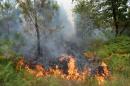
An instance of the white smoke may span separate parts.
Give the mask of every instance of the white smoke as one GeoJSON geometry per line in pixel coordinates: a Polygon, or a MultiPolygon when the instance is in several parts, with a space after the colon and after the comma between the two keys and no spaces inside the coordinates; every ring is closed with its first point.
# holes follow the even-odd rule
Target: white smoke
{"type": "MultiPolygon", "coordinates": [[[[74,6],[71,1],[72,0],[63,0],[65,1],[59,0],[54,0],[58,3],[59,7],[58,11],[55,12],[53,16],[51,21],[48,21],[48,17],[47,16],[53,13],[49,10],[45,9],[42,15],[41,17],[40,15],[41,22],[39,19],[39,25],[41,40],[41,46],[43,53],[44,56],[42,60],[44,60],[44,57],[56,57],[60,56],[60,55],[68,52],[69,45],[65,43],[68,42],[70,43],[73,42],[76,36],[76,31],[74,19],[75,19],[74,16],[73,10],[72,12],[74,6]]],[[[23,53],[27,55],[29,55],[31,52],[32,56],[30,57],[33,57],[34,49],[36,52],[36,42],[37,40],[35,31],[34,26],[23,20],[21,21],[24,21],[22,27],[21,33],[23,34],[26,39],[26,44],[23,50],[23,53]]]]}
{"type": "MultiPolygon", "coordinates": [[[[79,41],[80,36],[78,39],[77,35],[79,32],[76,25],[75,24],[75,13],[73,13],[74,4],[73,4],[71,0],[53,0],[56,1],[58,3],[59,7],[58,11],[55,12],[53,16],[53,17],[48,15],[53,14],[52,10],[44,8],[44,12],[40,11],[39,16],[40,18],[38,22],[39,27],[40,31],[40,36],[42,52],[43,52],[43,57],[39,58],[42,63],[46,63],[46,61],[45,59],[49,57],[57,57],[63,54],[68,54],[68,53],[76,56],[77,57],[82,58],[81,54],[80,53],[81,51],[78,44],[80,44],[82,45],[81,41],[84,41],[85,43],[89,40],[80,39],[82,40],[79,41]],[[50,21],[47,19],[50,18],[52,17],[52,20],[50,21]]],[[[29,57],[29,58],[33,57],[35,58],[36,53],[37,41],[36,32],[34,26],[34,25],[29,22],[24,20],[24,17],[20,15],[19,11],[17,12],[16,12],[21,19],[22,23],[17,24],[18,26],[15,30],[21,33],[22,36],[24,36],[25,45],[19,50],[25,57],[29,57]]],[[[87,31],[85,32],[81,31],[81,35],[88,34],[86,38],[90,36],[89,33],[91,33],[91,30],[93,30],[93,26],[89,20],[87,19],[88,22],[84,22],[88,24],[85,24],[86,28],[85,28],[87,31]]],[[[95,30],[92,36],[96,36],[97,37],[101,32],[97,30],[97,31],[95,30]]],[[[19,8],[17,4],[15,8],[19,8]]],[[[85,21],[80,20],[82,21],[81,23],[85,21]]],[[[83,47],[84,49],[84,46],[83,47]]]]}
{"type": "Polygon", "coordinates": [[[59,3],[58,4],[60,7],[59,11],[60,15],[59,17],[61,22],[62,22],[64,30],[63,28],[63,32],[65,36],[67,39],[72,38],[76,35],[76,32],[74,18],[75,20],[73,11],[74,5],[71,0],[55,0],[59,3]]]}

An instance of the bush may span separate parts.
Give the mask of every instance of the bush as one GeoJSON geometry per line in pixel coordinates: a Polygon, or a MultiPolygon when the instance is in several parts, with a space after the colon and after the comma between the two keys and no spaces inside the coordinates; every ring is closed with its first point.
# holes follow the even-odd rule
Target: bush
{"type": "Polygon", "coordinates": [[[13,62],[7,59],[0,59],[0,71],[1,69],[0,74],[0,86],[26,86],[26,82],[25,84],[26,80],[25,82],[24,78],[23,74],[24,76],[23,72],[19,72],[19,74],[15,69],[13,62]]]}
{"type": "MultiPolygon", "coordinates": [[[[111,71],[113,76],[116,76],[121,81],[120,83],[124,82],[124,84],[125,84],[126,80],[127,82],[126,84],[128,84],[128,80],[129,81],[130,81],[129,76],[130,78],[130,37],[124,36],[120,36],[122,37],[119,37],[112,39],[109,41],[105,43],[96,50],[98,56],[106,62],[110,68],[111,71]]],[[[128,85],[117,85],[118,84],[118,81],[113,83],[117,83],[116,85],[112,85],[113,86],[128,86],[128,85]]]]}
{"type": "Polygon", "coordinates": [[[107,42],[101,46],[99,46],[101,47],[96,50],[98,55],[99,56],[105,58],[109,56],[114,53],[121,54],[126,54],[130,53],[130,37],[124,36],[120,36],[122,37],[119,37],[112,39],[108,42],[107,42]]]}

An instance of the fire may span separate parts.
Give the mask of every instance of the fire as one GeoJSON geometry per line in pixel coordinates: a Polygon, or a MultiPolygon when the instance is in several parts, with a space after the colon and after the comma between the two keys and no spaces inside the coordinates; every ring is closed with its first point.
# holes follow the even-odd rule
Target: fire
{"type": "Polygon", "coordinates": [[[96,52],[92,52],[88,51],[89,52],[85,52],[84,55],[87,59],[90,59],[96,56],[96,52]]]}
{"type": "MultiPolygon", "coordinates": [[[[55,76],[56,77],[61,75],[63,75],[62,70],[61,71],[57,65],[56,66],[55,68],[50,68],[49,72],[50,74],[55,76]]],[[[63,77],[64,76],[62,76],[62,77],[63,77]]]]}
{"type": "Polygon", "coordinates": [[[76,79],[77,77],[78,75],[79,77],[79,72],[78,74],[77,69],[75,65],[75,59],[70,57],[69,56],[68,69],[68,74],[67,79],[72,79],[70,78],[76,79]]]}
{"type": "MultiPolygon", "coordinates": [[[[87,75],[87,71],[86,73],[87,70],[84,70],[86,71],[82,73],[78,72],[78,70],[76,66],[76,59],[72,56],[68,56],[68,58],[66,60],[68,61],[67,66],[68,66],[67,73],[65,73],[63,69],[59,68],[59,66],[57,65],[54,67],[52,67],[47,70],[41,65],[39,64],[35,65],[35,68],[31,68],[29,64],[27,64],[23,58],[20,58],[18,62],[17,61],[16,69],[18,70],[22,68],[24,69],[29,73],[35,76],[36,77],[43,77],[48,75],[52,75],[56,77],[60,77],[64,79],[71,80],[84,80],[87,75]]],[[[62,61],[66,58],[62,57],[64,58],[60,58],[59,61],[62,61]]]]}
{"type": "Polygon", "coordinates": [[[25,58],[20,58],[17,63],[16,66],[16,70],[21,70],[23,68],[24,69],[31,74],[35,75],[36,77],[40,77],[44,75],[44,72],[43,74],[44,71],[44,67],[43,69],[42,65],[37,65],[35,66],[35,70],[31,69],[28,64],[27,65],[24,59],[25,58]]]}
{"type": "Polygon", "coordinates": [[[52,75],[53,76],[58,77],[58,76],[64,79],[71,80],[84,80],[86,75],[87,75],[87,71],[86,73],[87,70],[84,70],[86,71],[82,73],[78,72],[78,70],[76,66],[76,59],[72,56],[68,56],[68,58],[66,59],[63,57],[58,60],[61,61],[67,60],[68,61],[67,65],[68,67],[66,71],[67,71],[67,73],[63,72],[66,70],[60,68],[57,64],[55,67],[49,68],[47,71],[42,65],[38,64],[34,66],[36,67],[33,69],[30,67],[31,66],[27,64],[23,58],[20,58],[18,62],[17,63],[16,68],[17,70],[23,68],[29,73],[35,76],[36,77],[43,77],[48,75],[52,75]]]}
{"type": "Polygon", "coordinates": [[[20,58],[16,65],[16,70],[21,70],[23,66],[24,67],[25,66],[25,62],[24,58],[20,58]]]}
{"type": "MultiPolygon", "coordinates": [[[[59,61],[63,64],[64,61],[67,62],[67,68],[64,68],[63,66],[63,68],[58,65],[56,65],[53,67],[51,67],[47,69],[45,69],[43,65],[37,64],[36,63],[35,67],[31,68],[31,66],[25,62],[26,61],[22,58],[19,59],[16,66],[16,69],[19,70],[22,68],[24,69],[30,74],[34,75],[36,77],[41,77],[50,76],[50,75],[55,77],[59,77],[67,80],[75,80],[82,81],[82,80],[84,81],[88,75],[89,73],[87,69],[88,68],[84,68],[84,70],[82,72],[78,70],[77,66],[76,65],[76,58],[75,58],[72,56],[67,56],[67,57],[66,59],[63,55],[63,57],[59,58],[59,61]]],[[[103,61],[101,64],[96,70],[95,78],[97,79],[99,86],[103,86],[106,79],[106,76],[107,78],[110,74],[107,66],[103,61]]]]}
{"type": "MultiPolygon", "coordinates": [[[[95,77],[98,82],[99,86],[104,86],[106,79],[110,79],[111,77],[110,78],[110,73],[108,67],[105,62],[102,61],[100,65],[99,65],[97,69],[96,67],[96,72],[95,77]]],[[[92,52],[88,51],[89,52],[85,52],[84,55],[86,58],[91,60],[96,57],[96,52],[92,52]]]]}
{"type": "Polygon", "coordinates": [[[106,79],[110,77],[110,73],[107,65],[105,64],[107,63],[102,62],[100,66],[97,68],[96,75],[95,75],[98,82],[99,86],[104,86],[105,82],[106,79]]]}

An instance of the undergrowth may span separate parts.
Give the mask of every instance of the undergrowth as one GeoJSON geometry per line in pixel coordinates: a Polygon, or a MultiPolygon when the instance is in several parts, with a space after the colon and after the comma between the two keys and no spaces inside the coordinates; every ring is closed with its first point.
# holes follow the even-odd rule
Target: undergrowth
{"type": "Polygon", "coordinates": [[[125,36],[121,36],[121,37],[114,38],[103,44],[98,48],[97,49],[96,51],[98,56],[104,61],[107,63],[110,69],[111,73],[114,78],[111,82],[112,83],[107,83],[107,85],[105,86],[130,86],[129,82],[130,84],[130,37],[125,36]]]}
{"type": "MultiPolygon", "coordinates": [[[[9,44],[8,42],[4,42],[3,44],[1,42],[0,45],[0,86],[98,86],[97,83],[97,82],[94,78],[90,77],[87,77],[85,81],[83,82],[74,81],[66,80],[60,78],[56,78],[52,76],[48,76],[41,78],[35,78],[34,76],[30,75],[24,70],[17,71],[15,67],[15,60],[13,59],[18,59],[15,57],[19,57],[15,54],[15,52],[10,50],[8,53],[11,58],[6,58],[6,55],[3,51],[3,49],[5,49],[4,51],[8,50],[10,49],[9,44]],[[7,48],[3,48],[4,46],[1,46],[4,44],[5,46],[5,47],[7,46],[7,48]],[[9,45],[5,45],[6,43],[9,45]],[[13,57],[15,58],[12,58],[13,57]]],[[[95,48],[97,54],[101,59],[107,63],[110,69],[112,76],[111,80],[107,80],[105,83],[105,86],[130,86],[129,81],[130,83],[130,38],[126,36],[121,36],[123,37],[119,37],[112,39],[109,41],[105,43],[99,44],[102,45],[97,47],[99,48],[95,48]]]]}

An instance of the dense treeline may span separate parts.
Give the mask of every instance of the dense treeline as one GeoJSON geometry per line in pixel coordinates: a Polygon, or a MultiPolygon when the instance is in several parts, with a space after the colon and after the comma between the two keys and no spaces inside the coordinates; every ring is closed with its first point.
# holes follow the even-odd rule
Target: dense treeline
{"type": "Polygon", "coordinates": [[[95,25],[99,27],[106,28],[112,28],[115,33],[116,36],[121,35],[124,31],[125,33],[125,30],[129,31],[130,17],[130,12],[129,1],[127,0],[75,0],[77,4],[75,10],[78,13],[82,15],[88,15],[91,19],[95,21],[95,25]]]}

